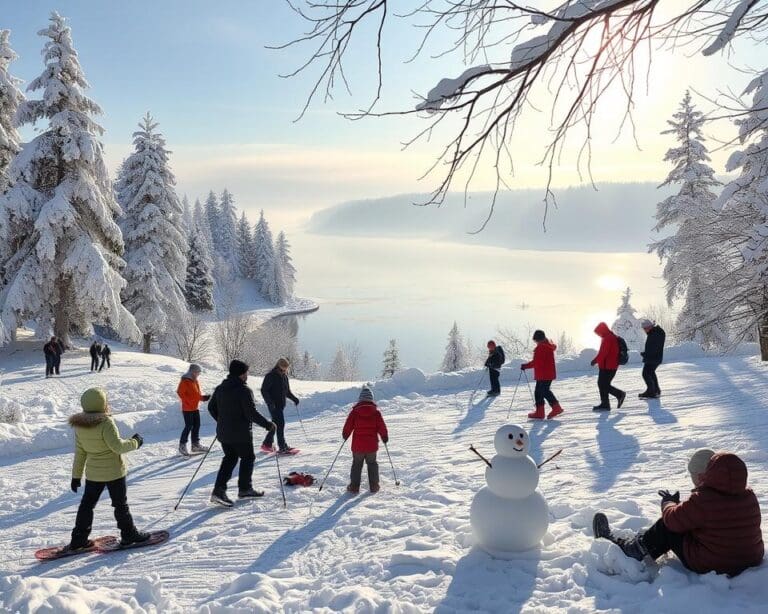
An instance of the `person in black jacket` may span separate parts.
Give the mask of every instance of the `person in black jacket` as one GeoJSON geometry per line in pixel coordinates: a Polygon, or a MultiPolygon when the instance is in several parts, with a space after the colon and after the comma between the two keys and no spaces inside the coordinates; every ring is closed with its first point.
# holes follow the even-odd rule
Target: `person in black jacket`
{"type": "Polygon", "coordinates": [[[110,355],[111,357],[111,350],[107,343],[104,343],[100,352],[102,359],[98,371],[101,372],[106,363],[107,369],[111,368],[110,355]]]}
{"type": "Polygon", "coordinates": [[[55,348],[54,368],[56,376],[60,374],[61,357],[65,350],[65,344],[61,338],[55,337],[54,350],[55,348]]]}
{"type": "MultiPolygon", "coordinates": [[[[285,423],[284,412],[287,397],[292,400],[298,407],[299,399],[291,392],[287,374],[290,364],[286,358],[280,358],[275,366],[264,378],[261,388],[261,394],[268,408],[272,421],[275,422],[279,453],[290,453],[295,450],[287,445],[284,434],[285,423]]],[[[261,452],[270,453],[274,451],[273,444],[276,431],[270,431],[265,438],[261,447],[261,452]]]]}
{"type": "Polygon", "coordinates": [[[646,390],[637,396],[643,399],[658,398],[661,396],[661,392],[656,374],[656,370],[663,361],[663,352],[666,334],[664,330],[653,322],[648,319],[642,319],[641,324],[647,336],[644,350],[641,354],[644,365],[642,372],[642,376],[646,385],[646,390]]]}
{"type": "Polygon", "coordinates": [[[488,367],[491,388],[487,393],[488,396],[498,396],[500,393],[500,384],[499,382],[500,370],[505,360],[504,352],[502,347],[497,345],[494,340],[490,340],[487,344],[489,355],[485,362],[485,367],[488,367]]]}
{"type": "Polygon", "coordinates": [[[45,344],[43,348],[46,365],[46,379],[54,375],[54,371],[58,350],[55,337],[51,337],[48,343],[45,344]]]}
{"type": "Polygon", "coordinates": [[[238,498],[262,497],[265,492],[252,489],[252,474],[255,458],[253,446],[252,427],[253,422],[272,432],[276,425],[266,419],[257,411],[253,393],[246,384],[249,366],[240,360],[233,360],[229,366],[229,375],[214,391],[208,403],[208,411],[217,423],[216,434],[224,453],[210,501],[230,508],[234,503],[226,496],[227,484],[239,459],[238,498]]]}
{"type": "Polygon", "coordinates": [[[99,364],[99,359],[101,352],[101,345],[97,341],[93,341],[89,349],[89,351],[91,358],[91,365],[90,370],[95,372],[98,368],[99,364]]]}

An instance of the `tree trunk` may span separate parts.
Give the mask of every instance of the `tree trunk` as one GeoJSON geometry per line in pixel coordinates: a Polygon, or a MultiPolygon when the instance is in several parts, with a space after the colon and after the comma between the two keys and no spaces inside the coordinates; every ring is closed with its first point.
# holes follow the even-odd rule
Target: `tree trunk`
{"type": "Polygon", "coordinates": [[[758,326],[759,340],[761,355],[761,361],[768,361],[768,321],[765,321],[758,326]]]}
{"type": "Polygon", "coordinates": [[[146,353],[150,353],[151,351],[151,333],[145,333],[143,336],[143,352],[146,353]]]}
{"type": "Polygon", "coordinates": [[[57,303],[54,310],[54,322],[53,327],[55,336],[62,340],[65,347],[70,348],[70,343],[69,333],[70,327],[70,315],[67,306],[67,298],[69,290],[69,281],[64,281],[61,285],[57,303]]]}

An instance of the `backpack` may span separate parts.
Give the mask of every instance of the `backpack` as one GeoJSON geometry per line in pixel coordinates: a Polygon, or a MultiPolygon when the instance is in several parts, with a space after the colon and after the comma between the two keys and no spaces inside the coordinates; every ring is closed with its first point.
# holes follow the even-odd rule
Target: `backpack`
{"type": "Polygon", "coordinates": [[[617,335],[617,339],[619,348],[618,363],[620,365],[627,365],[629,358],[628,347],[625,341],[622,337],[617,335]]]}
{"type": "Polygon", "coordinates": [[[284,484],[287,486],[311,486],[315,481],[314,477],[308,474],[294,472],[290,472],[288,477],[283,478],[284,484]]]}
{"type": "Polygon", "coordinates": [[[501,359],[501,364],[502,366],[505,362],[505,356],[503,348],[501,346],[497,346],[496,350],[497,349],[500,355],[501,359]]]}

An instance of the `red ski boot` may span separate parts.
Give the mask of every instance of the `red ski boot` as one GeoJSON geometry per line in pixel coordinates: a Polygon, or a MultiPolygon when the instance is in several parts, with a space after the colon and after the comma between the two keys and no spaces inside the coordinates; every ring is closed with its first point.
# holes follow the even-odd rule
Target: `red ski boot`
{"type": "Polygon", "coordinates": [[[536,411],[528,414],[528,419],[534,419],[541,420],[545,419],[545,406],[542,402],[542,404],[536,405],[536,411]]]}
{"type": "Polygon", "coordinates": [[[559,403],[555,403],[552,407],[552,409],[547,416],[547,419],[551,419],[556,417],[563,413],[564,411],[560,405],[559,403]]]}

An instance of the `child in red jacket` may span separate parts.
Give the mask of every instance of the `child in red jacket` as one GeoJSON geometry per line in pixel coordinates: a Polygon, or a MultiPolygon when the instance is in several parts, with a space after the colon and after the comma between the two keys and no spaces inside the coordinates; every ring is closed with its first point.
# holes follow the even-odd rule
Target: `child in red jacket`
{"type": "Polygon", "coordinates": [[[388,440],[388,433],[386,425],[374,401],[374,395],[367,385],[361,389],[358,401],[348,416],[342,431],[344,441],[353,435],[352,443],[353,461],[347,491],[351,493],[359,493],[363,463],[367,464],[370,492],[375,493],[379,491],[379,476],[377,459],[378,437],[386,444],[388,440]]]}
{"type": "Polygon", "coordinates": [[[556,345],[548,340],[543,330],[536,330],[533,335],[533,340],[536,344],[532,361],[521,365],[521,370],[533,368],[536,382],[534,395],[536,411],[528,414],[529,419],[545,419],[545,407],[544,400],[548,401],[552,409],[546,417],[551,419],[563,413],[563,410],[555,396],[550,389],[552,382],[556,378],[555,355],[556,345]]]}

